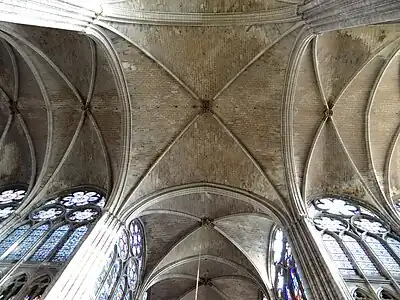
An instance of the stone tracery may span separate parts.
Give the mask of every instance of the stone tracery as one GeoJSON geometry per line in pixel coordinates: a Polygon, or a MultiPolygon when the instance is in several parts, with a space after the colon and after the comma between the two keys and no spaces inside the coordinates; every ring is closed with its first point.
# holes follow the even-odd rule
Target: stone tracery
{"type": "MultiPolygon", "coordinates": [[[[31,13],[22,0],[0,2],[0,20],[72,30],[66,31],[1,23],[1,60],[5,76],[0,78],[0,87],[8,101],[0,101],[0,150],[5,149],[6,164],[0,161],[1,183],[23,182],[29,185],[28,195],[19,208],[12,206],[0,207],[0,216],[14,216],[4,221],[5,229],[45,197],[65,187],[86,183],[103,187],[109,196],[104,217],[90,236],[77,257],[70,262],[48,296],[86,299],[91,292],[87,279],[97,271],[96,262],[108,259],[96,249],[106,249],[115,244],[120,218],[141,217],[146,225],[146,240],[152,244],[146,251],[137,245],[131,246],[132,255],[146,255],[148,261],[143,268],[144,277],[140,294],[153,300],[173,297],[175,292],[192,299],[198,249],[203,250],[200,298],[211,299],[260,299],[259,292],[268,299],[273,286],[266,251],[273,224],[282,223],[299,257],[295,260],[304,271],[306,293],[320,299],[338,299],[347,294],[332,281],[314,246],[307,243],[305,200],[311,195],[326,192],[360,198],[388,218],[391,226],[399,226],[396,205],[397,178],[395,118],[396,80],[393,72],[398,64],[396,25],[385,24],[348,29],[342,28],[396,20],[396,3],[382,0],[377,14],[374,1],[362,8],[359,3],[319,1],[237,1],[231,6],[213,0],[204,5],[198,1],[166,3],[164,7],[149,1],[94,1],[90,5],[74,1],[53,1],[41,7],[41,1],[35,1],[36,13],[31,13]],[[140,209],[142,199],[162,191],[195,183],[202,186],[218,185],[224,193],[200,192],[178,196],[140,209]],[[212,241],[233,257],[212,253],[208,240],[212,241]],[[277,215],[264,210],[264,201],[278,210],[277,215]],[[245,202],[232,197],[232,190],[248,197],[245,202]],[[378,108],[383,105],[394,114],[381,116],[378,108]],[[228,271],[216,275],[213,264],[228,271]],[[16,160],[27,169],[17,168],[16,160]],[[321,281],[311,274],[321,274],[321,281]],[[163,273],[164,267],[173,271],[163,273]]],[[[327,228],[334,233],[355,228],[361,233],[370,228],[379,235],[386,229],[367,216],[346,222],[346,217],[360,212],[354,204],[339,209],[327,200],[320,205],[329,213],[340,213],[335,217],[323,215],[313,219],[320,229],[327,228]]],[[[64,204],[64,215],[70,222],[83,223],[73,240],[86,235],[86,220],[99,217],[99,209],[84,206],[100,199],[84,192],[76,196],[73,192],[62,200],[52,200],[48,205],[64,204]]],[[[342,260],[342,275],[358,274],[333,235],[326,235],[342,260]]],[[[121,279],[114,295],[120,297],[129,283],[121,279]]],[[[126,255],[126,239],[118,245],[121,261],[126,255]]],[[[387,236],[387,242],[397,254],[396,238],[387,236]]],[[[42,212],[44,218],[58,218],[55,210],[42,212]]],[[[64,236],[66,228],[61,226],[54,234],[54,239],[64,236]]],[[[345,243],[358,243],[357,236],[349,236],[345,243]]]]}

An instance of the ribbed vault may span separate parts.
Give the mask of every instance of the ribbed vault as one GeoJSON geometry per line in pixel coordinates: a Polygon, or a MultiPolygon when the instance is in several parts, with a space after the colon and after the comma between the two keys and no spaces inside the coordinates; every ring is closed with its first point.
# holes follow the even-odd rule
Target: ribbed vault
{"type": "Polygon", "coordinates": [[[140,217],[145,226],[147,246],[145,271],[140,294],[150,289],[151,299],[194,299],[200,257],[199,299],[260,300],[263,293],[273,299],[269,249],[274,225],[289,227],[306,211],[307,201],[324,194],[337,194],[352,197],[376,207],[395,222],[399,215],[392,203],[400,197],[399,146],[399,70],[400,28],[398,24],[384,24],[332,31],[315,35],[310,24],[315,21],[322,27],[329,23],[318,7],[299,6],[297,0],[205,1],[101,1],[101,8],[90,2],[87,7],[93,6],[81,20],[83,33],[22,25],[0,24],[0,184],[26,183],[30,190],[24,209],[51,193],[80,184],[94,185],[108,192],[107,211],[124,222],[140,217]],[[305,36],[310,40],[301,52],[298,44],[305,36]],[[306,27],[304,17],[310,18],[306,27]]]}

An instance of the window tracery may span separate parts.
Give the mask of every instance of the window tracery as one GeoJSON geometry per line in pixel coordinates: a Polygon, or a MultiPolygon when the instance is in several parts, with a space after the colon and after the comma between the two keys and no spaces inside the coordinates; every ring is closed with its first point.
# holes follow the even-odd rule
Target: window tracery
{"type": "Polygon", "coordinates": [[[114,248],[112,255],[109,256],[97,281],[97,300],[110,299],[126,300],[131,299],[136,295],[140,283],[141,275],[143,272],[145,248],[145,242],[143,225],[137,218],[129,224],[127,229],[123,228],[119,233],[119,237],[114,248]]]}
{"type": "Polygon", "coordinates": [[[390,292],[386,290],[382,290],[380,293],[379,298],[381,300],[397,300],[399,299],[397,296],[397,298],[390,292]]]}
{"type": "Polygon", "coordinates": [[[11,216],[22,203],[25,198],[27,194],[27,187],[20,185],[11,185],[0,188],[0,222],[11,216]]]}
{"type": "MultiPolygon", "coordinates": [[[[371,284],[371,280],[380,284],[384,287],[389,281],[392,287],[400,294],[400,290],[397,283],[400,282],[400,240],[398,235],[392,231],[391,227],[386,223],[376,214],[354,202],[342,198],[326,197],[314,201],[310,207],[310,212],[313,219],[314,226],[321,232],[325,247],[331,258],[334,262],[343,278],[347,282],[359,282],[367,285],[371,291],[375,290],[371,284]]],[[[357,289],[353,294],[353,299],[373,299],[361,289],[357,289]]]]}
{"type": "MultiPolygon", "coordinates": [[[[100,217],[105,201],[104,196],[93,188],[86,187],[82,188],[77,188],[61,193],[57,196],[47,200],[41,205],[31,210],[22,223],[6,234],[5,233],[0,241],[0,264],[6,266],[17,261],[21,261],[24,268],[35,268],[35,264],[40,264],[45,263],[54,270],[58,270],[63,264],[69,260],[87,235],[90,229],[100,217]]],[[[44,283],[36,286],[34,284],[31,291],[26,291],[27,294],[25,299],[39,299],[37,294],[43,294],[42,286],[48,286],[44,283]]],[[[3,202],[7,200],[20,198],[21,193],[17,191],[11,197],[9,192],[1,195],[3,202]]],[[[37,284],[42,279],[38,279],[37,284]]]]}
{"type": "Polygon", "coordinates": [[[273,265],[275,273],[275,278],[274,283],[277,299],[288,300],[307,300],[304,290],[291,249],[286,237],[281,229],[277,228],[275,232],[272,246],[273,254],[273,265]]]}
{"type": "Polygon", "coordinates": [[[17,300],[21,299],[26,300],[40,300],[43,294],[51,281],[50,277],[47,275],[41,275],[30,278],[27,274],[23,273],[12,279],[10,283],[2,290],[0,288],[0,299],[9,300],[17,300]]]}

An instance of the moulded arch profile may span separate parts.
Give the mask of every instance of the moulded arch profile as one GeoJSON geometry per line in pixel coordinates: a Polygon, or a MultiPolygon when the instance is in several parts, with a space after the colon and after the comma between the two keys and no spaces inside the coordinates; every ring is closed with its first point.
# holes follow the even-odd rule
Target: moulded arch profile
{"type": "Polygon", "coordinates": [[[380,300],[399,300],[400,298],[399,296],[395,296],[395,294],[387,289],[380,289],[382,290],[378,291],[378,296],[380,300]]]}
{"type": "MultiPolygon", "coordinates": [[[[273,221],[281,226],[288,225],[290,222],[287,212],[282,210],[271,202],[269,202],[264,198],[260,196],[244,190],[219,184],[209,183],[194,183],[192,184],[188,184],[171,187],[144,196],[128,206],[124,208],[121,218],[126,222],[129,222],[134,219],[139,217],[146,209],[155,204],[169,199],[175,197],[203,193],[214,194],[224,196],[241,201],[252,204],[259,208],[273,219],[273,221]]],[[[127,202],[129,202],[129,198],[128,196],[127,202]]]]}
{"type": "Polygon", "coordinates": [[[367,291],[360,287],[356,287],[352,292],[351,294],[354,300],[374,300],[374,297],[370,295],[367,291]]]}
{"type": "MultiPolygon", "coordinates": [[[[363,214],[375,217],[380,214],[378,210],[374,207],[358,198],[352,197],[346,195],[330,194],[321,194],[319,195],[315,195],[307,199],[307,206],[309,215],[312,217],[319,213],[327,213],[332,214],[346,218],[349,218],[355,215],[363,214]],[[339,214],[335,209],[332,211],[327,208],[323,209],[318,208],[320,202],[326,201],[324,200],[333,200],[342,203],[346,202],[346,212],[352,212],[348,214],[344,213],[339,214]]],[[[333,206],[329,208],[334,208],[333,206]]]]}
{"type": "Polygon", "coordinates": [[[95,204],[103,209],[106,199],[106,191],[96,186],[90,185],[79,185],[59,191],[47,197],[45,201],[39,203],[40,206],[45,205],[52,204],[58,202],[68,208],[76,207],[91,204],[95,204]]]}

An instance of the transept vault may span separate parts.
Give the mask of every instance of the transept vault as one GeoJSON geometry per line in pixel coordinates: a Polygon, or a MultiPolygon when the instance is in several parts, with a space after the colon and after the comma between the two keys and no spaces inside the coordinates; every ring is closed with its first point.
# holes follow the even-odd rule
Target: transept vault
{"type": "MultiPolygon", "coordinates": [[[[342,280],[330,268],[310,220],[308,203],[324,195],[336,195],[355,200],[383,216],[395,231],[400,229],[400,146],[399,142],[400,88],[400,2],[395,0],[310,0],[147,0],[50,1],[3,0],[0,5],[0,187],[15,184],[26,185],[27,196],[11,216],[0,223],[0,237],[46,199],[61,191],[83,185],[92,186],[104,193],[106,200],[102,215],[71,260],[54,275],[43,299],[95,299],[95,282],[115,244],[122,226],[140,217],[146,241],[143,275],[134,299],[142,299],[147,291],[150,299],[171,299],[248,300],[276,299],[271,250],[277,226],[284,229],[296,259],[308,299],[354,299],[342,280]]],[[[17,275],[18,268],[1,264],[0,288],[17,275]]]]}

